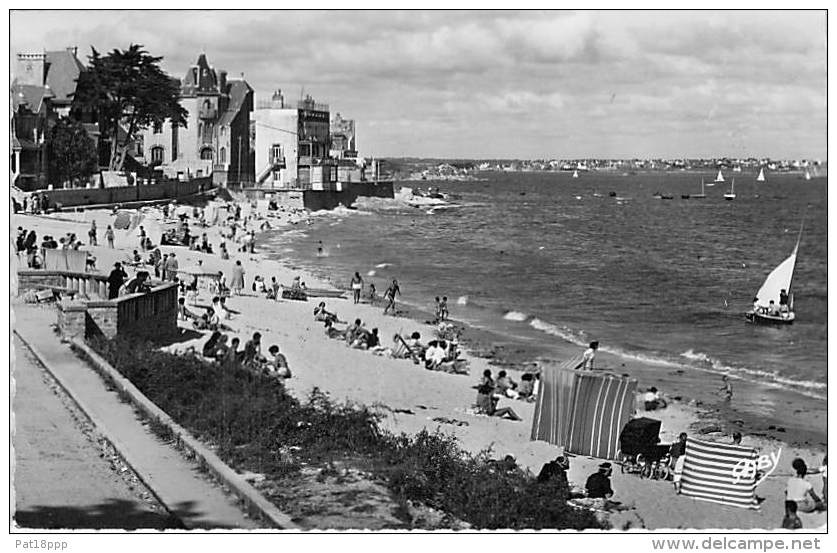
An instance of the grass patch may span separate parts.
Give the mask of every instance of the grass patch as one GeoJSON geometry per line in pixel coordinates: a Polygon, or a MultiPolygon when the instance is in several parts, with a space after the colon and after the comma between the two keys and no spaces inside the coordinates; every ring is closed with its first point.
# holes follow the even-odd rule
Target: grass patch
{"type": "Polygon", "coordinates": [[[437,432],[423,431],[414,436],[389,434],[379,426],[380,417],[364,405],[335,402],[317,388],[301,401],[288,394],[281,382],[240,369],[226,370],[197,356],[180,356],[157,350],[149,343],[99,339],[91,345],[151,400],[203,442],[216,444],[219,457],[237,469],[264,473],[268,478],[280,479],[298,470],[302,462],[327,467],[335,461],[350,462],[384,482],[398,502],[416,501],[449,514],[478,528],[535,528],[578,529],[602,527],[593,514],[567,505],[568,489],[560,483],[538,484],[531,474],[516,465],[511,466],[493,461],[486,452],[474,456],[462,450],[454,437],[437,432]]]}

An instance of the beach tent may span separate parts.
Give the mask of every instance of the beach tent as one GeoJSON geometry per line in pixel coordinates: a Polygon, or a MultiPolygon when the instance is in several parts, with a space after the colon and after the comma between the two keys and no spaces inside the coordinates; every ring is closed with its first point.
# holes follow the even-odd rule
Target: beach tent
{"type": "Polygon", "coordinates": [[[614,375],[568,369],[569,362],[560,367],[545,367],[541,374],[541,382],[532,425],[531,440],[543,440],[562,447],[567,452],[607,459],[615,459],[619,448],[619,435],[630,419],[634,405],[633,400],[637,380],[614,375]]]}
{"type": "Polygon", "coordinates": [[[48,249],[44,250],[45,259],[44,262],[44,269],[54,271],[62,271],[85,272],[87,256],[88,251],[57,249],[48,249]]]}
{"type": "Polygon", "coordinates": [[[755,497],[756,477],[754,469],[758,451],[750,447],[699,440],[689,437],[687,441],[681,483],[681,494],[697,499],[745,508],[756,509],[760,507],[755,497]]]}

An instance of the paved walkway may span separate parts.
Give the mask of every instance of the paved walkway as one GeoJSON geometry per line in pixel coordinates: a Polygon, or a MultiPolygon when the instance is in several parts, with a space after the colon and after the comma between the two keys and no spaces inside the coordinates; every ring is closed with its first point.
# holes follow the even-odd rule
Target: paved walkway
{"type": "Polygon", "coordinates": [[[14,372],[16,391],[13,403],[15,430],[13,441],[15,456],[14,488],[17,525],[27,528],[120,528],[129,529],[178,527],[177,521],[151,507],[102,455],[102,449],[86,435],[87,425],[77,419],[79,413],[66,405],[46,379],[48,374],[18,337],[14,341],[16,363],[14,372]]]}
{"type": "MultiPolygon", "coordinates": [[[[117,394],[107,390],[104,383],[95,371],[80,360],[59,338],[50,326],[57,320],[54,310],[15,305],[15,331],[25,341],[93,421],[99,431],[113,443],[143,480],[187,528],[257,528],[258,524],[247,516],[235,505],[234,500],[198,471],[196,465],[185,460],[177,450],[161,441],[142,424],[129,405],[121,402],[117,394]]],[[[64,498],[50,489],[42,489],[35,480],[33,490],[25,479],[15,483],[17,488],[21,485],[20,498],[33,497],[28,504],[62,504],[69,509],[77,508],[79,503],[74,497],[64,498]],[[48,501],[46,497],[54,495],[57,499],[48,501]]],[[[15,412],[19,427],[34,423],[43,417],[35,399],[27,410],[17,411],[18,401],[16,397],[15,412]]],[[[37,444],[44,457],[73,448],[66,443],[54,448],[48,435],[32,435],[31,444],[37,444]]],[[[99,502],[99,507],[108,506],[107,502],[99,502]]],[[[74,472],[73,467],[68,465],[67,472],[74,472]]]]}

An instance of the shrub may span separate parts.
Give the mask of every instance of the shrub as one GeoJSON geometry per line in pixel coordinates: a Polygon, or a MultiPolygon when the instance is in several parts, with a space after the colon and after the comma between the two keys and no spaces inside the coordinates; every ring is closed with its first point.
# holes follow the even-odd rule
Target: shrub
{"type": "Polygon", "coordinates": [[[216,445],[219,457],[236,468],[261,472],[273,478],[281,478],[299,467],[298,462],[327,464],[335,460],[358,463],[386,483],[400,505],[418,501],[469,523],[476,528],[600,528],[593,514],[568,507],[566,483],[541,484],[514,463],[493,461],[486,451],[474,456],[462,450],[453,436],[424,430],[413,436],[389,433],[379,428],[380,417],[364,405],[334,402],[317,388],[302,402],[291,396],[280,381],[239,368],[227,369],[194,355],[176,355],[156,350],[152,344],[100,338],[91,345],[152,401],[200,439],[216,445]],[[289,448],[296,450],[295,459],[288,459],[289,448]]]}

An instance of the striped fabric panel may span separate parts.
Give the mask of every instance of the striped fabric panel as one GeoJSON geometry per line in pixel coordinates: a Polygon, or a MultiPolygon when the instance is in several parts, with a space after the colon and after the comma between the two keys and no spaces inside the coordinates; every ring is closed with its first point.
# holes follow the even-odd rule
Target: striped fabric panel
{"type": "Polygon", "coordinates": [[[736,483],[734,470],[742,461],[753,462],[757,457],[757,451],[752,448],[699,440],[689,437],[687,441],[681,484],[681,494],[701,500],[747,508],[758,509],[759,505],[755,497],[756,480],[754,475],[740,474],[741,478],[736,483]]]}
{"type": "Polygon", "coordinates": [[[531,435],[531,440],[541,440],[564,447],[565,451],[614,460],[619,447],[618,440],[622,429],[630,418],[633,408],[633,399],[636,386],[635,380],[620,377],[572,370],[581,363],[581,355],[557,366],[545,368],[541,375],[540,392],[536,402],[531,435]]]}
{"type": "Polygon", "coordinates": [[[542,370],[540,388],[536,403],[531,436],[531,440],[543,440],[555,445],[564,446],[571,413],[574,373],[557,367],[547,367],[542,370]]]}
{"type": "Polygon", "coordinates": [[[599,458],[614,459],[619,448],[618,440],[621,431],[630,418],[633,408],[633,400],[636,384],[635,380],[615,376],[590,373],[575,373],[575,379],[573,409],[567,442],[567,451],[599,458]]]}

